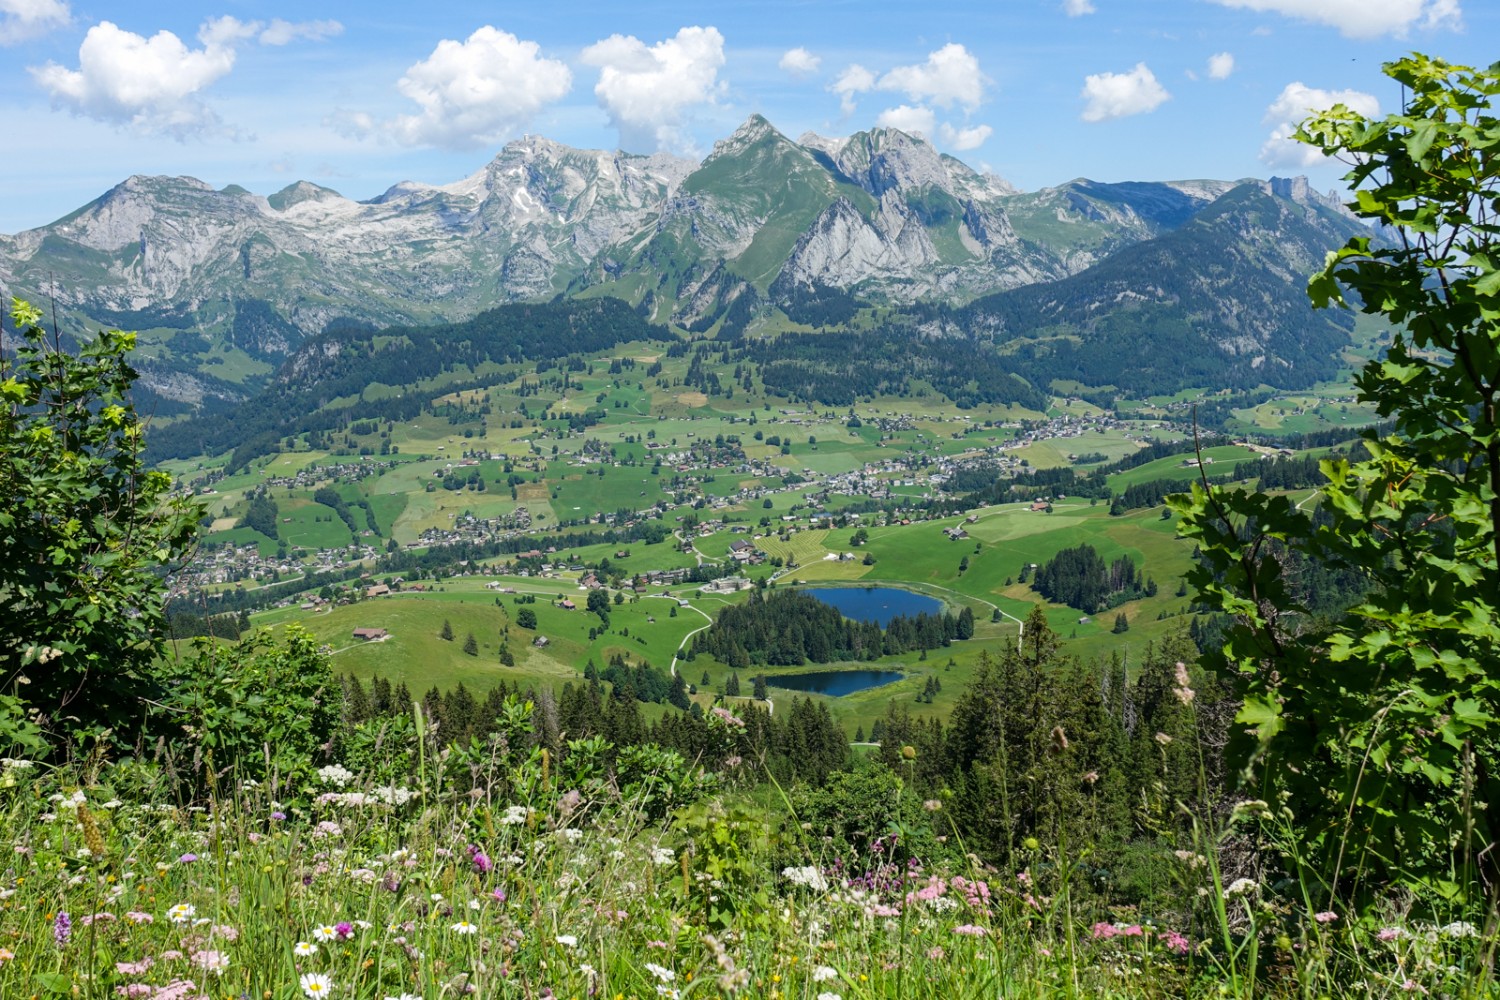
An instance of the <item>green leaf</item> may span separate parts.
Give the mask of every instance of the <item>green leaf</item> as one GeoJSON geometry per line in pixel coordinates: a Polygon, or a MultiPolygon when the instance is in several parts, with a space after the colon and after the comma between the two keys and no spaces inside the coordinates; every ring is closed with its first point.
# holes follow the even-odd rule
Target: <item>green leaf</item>
{"type": "Polygon", "coordinates": [[[73,981],[69,975],[58,973],[38,973],[35,977],[36,981],[48,992],[56,994],[67,994],[72,991],[73,981]]]}

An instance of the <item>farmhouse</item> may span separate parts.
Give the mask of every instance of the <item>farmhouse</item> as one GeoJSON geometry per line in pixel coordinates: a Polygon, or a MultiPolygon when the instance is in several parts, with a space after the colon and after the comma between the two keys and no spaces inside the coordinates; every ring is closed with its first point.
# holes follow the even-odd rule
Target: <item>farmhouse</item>
{"type": "Polygon", "coordinates": [[[392,591],[387,584],[381,583],[372,586],[366,589],[365,594],[366,598],[371,598],[389,595],[392,591]]]}
{"type": "Polygon", "coordinates": [[[386,629],[382,628],[355,628],[352,633],[353,638],[365,641],[382,641],[388,637],[388,633],[386,629]]]}

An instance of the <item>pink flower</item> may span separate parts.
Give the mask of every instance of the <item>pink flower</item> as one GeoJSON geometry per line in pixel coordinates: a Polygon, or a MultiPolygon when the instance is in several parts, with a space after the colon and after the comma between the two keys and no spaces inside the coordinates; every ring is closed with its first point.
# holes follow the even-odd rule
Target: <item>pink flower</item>
{"type": "Polygon", "coordinates": [[[152,958],[148,956],[138,962],[131,963],[119,962],[115,964],[116,971],[122,975],[133,976],[146,974],[154,963],[152,958]]]}
{"type": "Polygon", "coordinates": [[[1161,940],[1168,949],[1179,954],[1186,954],[1190,949],[1190,940],[1183,935],[1173,930],[1168,930],[1163,933],[1161,940]]]}
{"type": "Polygon", "coordinates": [[[1323,911],[1314,915],[1313,919],[1320,924],[1327,924],[1336,921],[1338,918],[1337,914],[1331,911],[1323,911]]]}
{"type": "Polygon", "coordinates": [[[215,950],[201,950],[193,953],[191,957],[193,964],[205,970],[220,976],[230,963],[227,953],[215,950]]]}
{"type": "Polygon", "coordinates": [[[1404,933],[1401,928],[1395,927],[1385,927],[1380,930],[1377,935],[1377,939],[1382,942],[1388,942],[1399,939],[1404,933]]]}
{"type": "Polygon", "coordinates": [[[154,917],[152,914],[138,911],[130,911],[125,914],[125,918],[133,924],[149,925],[154,922],[154,917]]]}
{"type": "Polygon", "coordinates": [[[1104,922],[1096,922],[1092,928],[1092,934],[1095,939],[1111,939],[1119,934],[1118,929],[1112,924],[1104,922]]]}
{"type": "Polygon", "coordinates": [[[1143,935],[1143,928],[1139,925],[1130,925],[1121,929],[1120,933],[1124,936],[1131,937],[1138,937],[1143,935]]]}
{"type": "Polygon", "coordinates": [[[100,912],[82,917],[79,922],[81,926],[89,926],[96,922],[106,923],[114,921],[116,918],[114,914],[107,912],[100,912]]]}
{"type": "Polygon", "coordinates": [[[966,936],[981,937],[987,936],[988,932],[986,928],[980,926],[969,924],[957,926],[953,928],[953,933],[966,936]]]}

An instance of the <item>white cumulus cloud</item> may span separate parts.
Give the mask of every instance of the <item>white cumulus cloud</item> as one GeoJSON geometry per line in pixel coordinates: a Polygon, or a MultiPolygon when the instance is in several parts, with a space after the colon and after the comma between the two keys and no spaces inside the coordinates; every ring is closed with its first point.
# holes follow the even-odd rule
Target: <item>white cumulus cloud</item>
{"type": "Polygon", "coordinates": [[[876,123],[877,127],[897,129],[904,132],[929,138],[933,136],[935,131],[935,116],[932,110],[919,106],[902,105],[883,111],[878,117],[876,123]]]}
{"type": "MultiPolygon", "coordinates": [[[[496,144],[522,128],[536,113],[565,96],[572,87],[572,73],[564,62],[542,56],[538,44],[486,25],[461,42],[447,39],[441,40],[427,59],[410,66],[397,85],[400,92],[422,108],[418,114],[403,115],[385,124],[385,128],[402,144],[461,149],[496,144]]],[[[372,124],[366,116],[349,119],[355,129],[372,124]]]]}
{"type": "Polygon", "coordinates": [[[100,121],[127,124],[180,137],[218,125],[218,118],[196,95],[232,70],[235,59],[234,48],[223,39],[234,34],[222,20],[205,23],[199,35],[204,47],[192,50],[174,33],[161,30],[149,39],[105,21],[89,29],[79,49],[79,68],[74,70],[52,63],[29,70],[39,85],[51,95],[54,105],[100,121]]]}
{"type": "Polygon", "coordinates": [[[1067,17],[1074,18],[1094,13],[1096,9],[1091,0],[1064,0],[1062,7],[1067,17]]]}
{"type": "Polygon", "coordinates": [[[613,35],[582,50],[582,62],[601,69],[594,93],[618,131],[624,148],[686,148],[687,143],[680,130],[684,116],[693,106],[713,104],[722,90],[717,76],[724,63],[724,38],[716,28],[695,26],[681,28],[675,36],[648,46],[635,36],[613,35]]]}
{"type": "Polygon", "coordinates": [[[69,23],[71,19],[69,5],[63,0],[0,0],[0,45],[9,45],[32,39],[69,23]]]}
{"type": "Polygon", "coordinates": [[[902,92],[913,102],[929,101],[939,107],[948,108],[956,104],[972,110],[980,104],[987,79],[981,71],[977,60],[962,44],[950,43],[929,54],[925,63],[897,67],[880,76],[877,87],[882,90],[902,92]]]}
{"type": "Polygon", "coordinates": [[[993,127],[986,125],[981,125],[959,129],[945,122],[939,127],[939,135],[945,145],[957,151],[967,151],[980,147],[993,133],[993,127]]]}
{"type": "Polygon", "coordinates": [[[1084,121],[1096,122],[1150,112],[1171,97],[1143,61],[1127,73],[1106,72],[1087,76],[1081,95],[1087,102],[1081,117],[1084,121]]]}
{"type": "MultiPolygon", "coordinates": [[[[79,48],[79,64],[76,71],[52,62],[28,69],[38,84],[50,95],[55,106],[88,118],[182,138],[221,127],[219,118],[198,95],[233,69],[237,46],[252,39],[275,46],[297,39],[319,40],[343,30],[337,22],[325,21],[296,24],[277,20],[268,25],[225,16],[203,22],[196,37],[202,48],[191,48],[173,32],[162,30],[147,38],[105,20],[90,28],[79,48]]],[[[44,7],[46,0],[0,0],[0,11],[7,7],[44,7]]]]}
{"type": "Polygon", "coordinates": [[[1230,52],[1222,52],[1210,56],[1208,62],[1208,74],[1211,79],[1221,80],[1229,77],[1235,69],[1235,58],[1230,52]]]}
{"type": "Polygon", "coordinates": [[[796,77],[809,77],[817,73],[821,64],[821,59],[802,46],[786,51],[779,61],[778,65],[780,69],[796,77]]]}
{"type": "Polygon", "coordinates": [[[841,72],[829,89],[840,96],[841,111],[846,115],[852,114],[856,107],[854,95],[875,89],[876,76],[869,70],[858,64],[851,64],[841,72]]]}
{"type": "Polygon", "coordinates": [[[1322,153],[1291,138],[1298,124],[1310,114],[1342,104],[1367,117],[1375,117],[1381,114],[1378,99],[1371,94],[1350,89],[1330,90],[1309,87],[1299,81],[1287,85],[1267,109],[1263,120],[1272,126],[1271,134],[1263,145],[1259,155],[1261,160],[1271,167],[1310,167],[1325,161],[1322,153]]]}
{"type": "Polygon", "coordinates": [[[1458,0],[1213,0],[1223,6],[1277,14],[1335,28],[1349,38],[1371,39],[1387,35],[1402,38],[1414,27],[1425,29],[1446,28],[1456,30],[1462,26],[1462,12],[1458,0]]]}

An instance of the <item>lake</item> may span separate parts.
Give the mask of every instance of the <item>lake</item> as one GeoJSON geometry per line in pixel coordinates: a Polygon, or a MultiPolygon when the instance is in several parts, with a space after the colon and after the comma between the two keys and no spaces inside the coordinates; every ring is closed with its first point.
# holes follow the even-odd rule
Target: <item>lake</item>
{"type": "Polygon", "coordinates": [[[896,670],[866,670],[821,671],[770,676],[766,678],[768,685],[772,687],[837,697],[898,681],[903,675],[896,670]]]}
{"type": "Polygon", "coordinates": [[[902,589],[890,587],[840,588],[801,588],[803,592],[839,610],[845,617],[858,621],[875,623],[884,629],[897,615],[911,618],[922,612],[932,615],[942,613],[943,603],[934,598],[902,589]]]}

